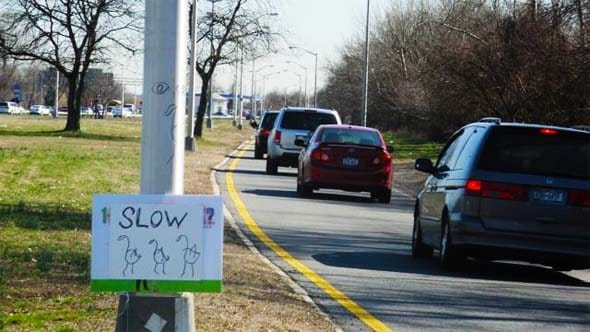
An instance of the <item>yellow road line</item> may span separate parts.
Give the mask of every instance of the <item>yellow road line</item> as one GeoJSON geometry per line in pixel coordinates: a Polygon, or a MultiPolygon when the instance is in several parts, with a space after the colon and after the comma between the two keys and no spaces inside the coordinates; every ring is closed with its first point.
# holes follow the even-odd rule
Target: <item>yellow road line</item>
{"type": "Polygon", "coordinates": [[[238,163],[246,151],[242,150],[236,156],[230,164],[226,176],[226,181],[229,193],[236,207],[238,212],[245,222],[250,231],[256,235],[261,241],[286,262],[315,284],[341,305],[375,331],[392,331],[391,329],[351,299],[345,294],[332,285],[326,280],[304,264],[300,262],[270,238],[257,224],[250,214],[244,203],[239,196],[235,187],[232,173],[237,167],[238,163]]]}

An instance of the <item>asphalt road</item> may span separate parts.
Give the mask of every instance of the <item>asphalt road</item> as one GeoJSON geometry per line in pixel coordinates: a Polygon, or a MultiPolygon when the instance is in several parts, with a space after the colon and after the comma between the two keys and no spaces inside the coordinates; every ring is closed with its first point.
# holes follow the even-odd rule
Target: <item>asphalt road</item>
{"type": "MultiPolygon", "coordinates": [[[[410,252],[413,200],[398,192],[393,194],[391,204],[382,204],[370,201],[368,195],[324,190],[316,191],[312,198],[299,198],[296,194],[296,169],[279,168],[279,176],[265,175],[263,160],[254,160],[250,146],[232,174],[237,192],[252,217],[265,233],[289,253],[320,275],[362,307],[395,331],[429,330],[446,331],[588,331],[590,327],[590,270],[561,273],[539,266],[506,262],[484,262],[468,261],[459,272],[440,272],[436,259],[420,260],[412,258],[410,252]]],[[[240,227],[262,252],[300,284],[321,307],[346,331],[363,331],[371,329],[271,251],[247,228],[228,194],[224,168],[228,167],[228,163],[216,174],[226,205],[235,217],[240,227]]]]}

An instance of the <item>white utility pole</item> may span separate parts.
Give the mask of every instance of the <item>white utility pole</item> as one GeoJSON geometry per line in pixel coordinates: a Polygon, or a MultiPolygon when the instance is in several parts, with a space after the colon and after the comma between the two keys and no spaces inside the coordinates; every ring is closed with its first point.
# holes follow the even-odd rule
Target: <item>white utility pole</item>
{"type": "MultiPolygon", "coordinates": [[[[184,195],[184,148],[183,139],[185,131],[186,84],[187,66],[186,61],[188,54],[186,46],[188,42],[188,2],[184,0],[171,0],[167,1],[146,1],[144,39],[144,83],[143,87],[144,109],[142,123],[140,194],[157,194],[184,195]]],[[[175,326],[179,326],[186,331],[195,331],[193,293],[171,295],[155,294],[159,296],[174,298],[175,303],[176,316],[175,326]]],[[[136,301],[138,306],[143,306],[146,311],[148,306],[150,295],[130,294],[136,301]]],[[[125,296],[120,296],[120,307],[127,307],[125,296]]]]}
{"type": "Polygon", "coordinates": [[[195,78],[196,58],[196,48],[197,40],[196,35],[197,29],[198,7],[197,9],[198,0],[193,0],[192,6],[191,29],[191,53],[189,75],[189,87],[188,110],[188,119],[187,134],[185,138],[185,151],[196,151],[196,146],[194,136],[194,121],[195,99],[196,82],[195,78]]]}
{"type": "Polygon", "coordinates": [[[56,118],[58,117],[59,107],[59,82],[60,80],[59,75],[60,77],[59,72],[56,67],[56,77],[55,96],[55,112],[54,117],[56,118]]]}
{"type": "Polygon", "coordinates": [[[242,130],[243,128],[243,75],[244,68],[243,57],[243,51],[242,49],[240,60],[240,67],[239,98],[239,104],[238,125],[238,129],[242,130]]]}
{"type": "MultiPolygon", "coordinates": [[[[232,124],[233,126],[237,126],[238,101],[238,85],[239,67],[239,63],[238,59],[236,59],[235,66],[235,74],[233,88],[233,104],[232,102],[233,110],[233,115],[232,113],[233,119],[232,124]]],[[[239,49],[238,52],[239,54],[239,49]]]]}
{"type": "Polygon", "coordinates": [[[256,110],[257,106],[256,103],[255,82],[255,59],[257,58],[253,58],[252,61],[252,76],[251,81],[252,79],[251,90],[251,99],[250,97],[251,103],[251,111],[252,117],[255,121],[256,119],[256,110]]]}
{"type": "Polygon", "coordinates": [[[370,0],[367,0],[366,26],[365,29],[365,46],[364,80],[363,100],[361,116],[361,125],[366,127],[368,99],[368,95],[369,63],[369,29],[370,7],[370,0]]]}

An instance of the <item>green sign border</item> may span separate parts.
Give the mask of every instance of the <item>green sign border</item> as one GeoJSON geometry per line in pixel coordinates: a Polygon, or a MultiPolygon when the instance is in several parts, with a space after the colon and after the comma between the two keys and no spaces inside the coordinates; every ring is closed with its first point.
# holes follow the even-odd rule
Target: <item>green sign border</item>
{"type": "Polygon", "coordinates": [[[97,280],[91,280],[90,290],[94,292],[123,292],[127,291],[134,292],[180,292],[184,291],[189,292],[218,293],[222,292],[222,280],[203,280],[197,281],[175,280],[141,280],[140,282],[136,280],[95,279],[97,280]],[[141,285],[141,290],[136,286],[139,284],[141,285]],[[144,287],[147,283],[147,289],[144,287]]]}

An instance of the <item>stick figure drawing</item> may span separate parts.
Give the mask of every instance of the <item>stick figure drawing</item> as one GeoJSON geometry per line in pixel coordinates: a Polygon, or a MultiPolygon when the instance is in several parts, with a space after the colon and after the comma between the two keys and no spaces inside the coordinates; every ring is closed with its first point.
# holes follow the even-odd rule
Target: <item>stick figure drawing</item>
{"type": "Polygon", "coordinates": [[[165,268],[165,264],[169,261],[170,257],[165,254],[162,247],[160,247],[157,240],[153,239],[149,241],[149,244],[155,244],[155,247],[153,253],[153,258],[155,263],[154,268],[154,273],[159,274],[157,270],[159,265],[162,267],[162,272],[165,276],[166,275],[165,268]]]}
{"type": "Polygon", "coordinates": [[[190,265],[191,269],[191,277],[194,277],[194,263],[198,260],[200,256],[200,252],[197,251],[196,242],[193,246],[189,247],[189,241],[187,235],[182,234],[177,237],[176,242],[179,242],[183,237],[185,240],[185,248],[183,249],[184,253],[184,264],[182,274],[179,276],[183,277],[185,275],[187,266],[190,265]]]}
{"type": "Polygon", "coordinates": [[[135,273],[134,272],[134,266],[141,258],[141,254],[138,253],[137,248],[131,248],[130,245],[130,240],[128,236],[126,235],[121,235],[118,237],[118,241],[126,240],[127,244],[127,246],[124,254],[124,258],[126,263],[125,267],[123,271],[123,275],[126,276],[127,269],[131,266],[131,274],[135,273]]]}

